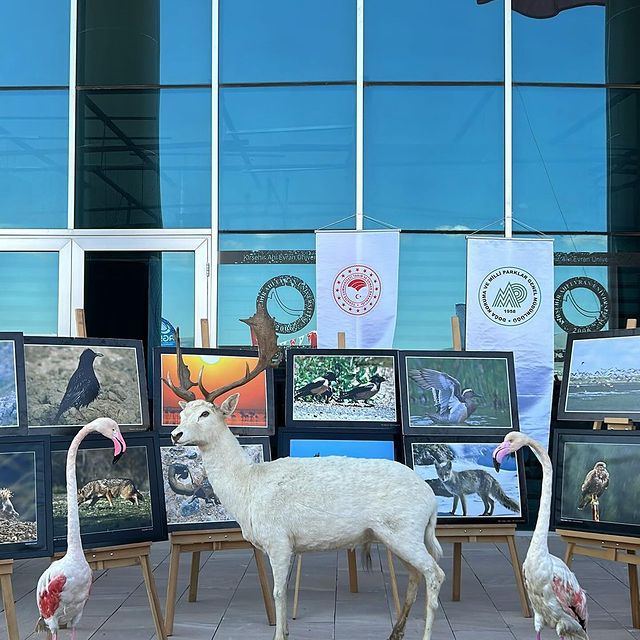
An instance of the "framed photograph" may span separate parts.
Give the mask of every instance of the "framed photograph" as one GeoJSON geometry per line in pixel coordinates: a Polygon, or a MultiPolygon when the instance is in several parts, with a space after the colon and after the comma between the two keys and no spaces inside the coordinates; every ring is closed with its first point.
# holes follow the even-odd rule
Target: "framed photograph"
{"type": "MultiPolygon", "coordinates": [[[[215,400],[218,405],[233,393],[240,392],[240,399],[236,412],[225,422],[236,435],[270,435],[274,433],[274,394],[273,369],[269,368],[248,383],[225,394],[215,400]]],[[[257,363],[258,355],[256,349],[224,348],[216,349],[182,348],[184,362],[191,372],[191,381],[197,381],[201,370],[203,386],[209,391],[243,378],[247,365],[251,371],[257,363]]],[[[154,354],[154,424],[156,429],[169,433],[179,424],[180,400],[161,379],[170,376],[173,382],[178,383],[177,366],[177,357],[174,348],[155,348],[154,354]]],[[[199,399],[204,397],[197,384],[191,389],[199,399]]]]}
{"type": "Polygon", "coordinates": [[[494,434],[498,430],[511,431],[519,428],[513,354],[509,352],[461,352],[399,351],[403,432],[408,435],[433,433],[435,428],[440,434],[446,429],[479,431],[484,429],[494,434]]]}
{"type": "Polygon", "coordinates": [[[577,333],[568,335],[558,411],[558,419],[563,420],[595,421],[610,417],[627,417],[635,421],[640,420],[640,330],[615,330],[595,333],[577,333]]]}
{"type": "Polygon", "coordinates": [[[24,352],[23,337],[21,333],[0,333],[0,436],[27,434],[27,410],[24,363],[24,352]]]}
{"type": "Polygon", "coordinates": [[[359,432],[350,434],[331,431],[318,431],[314,430],[303,432],[279,431],[278,452],[279,457],[311,457],[344,456],[356,458],[366,458],[396,460],[396,442],[393,434],[382,434],[374,432],[365,433],[359,432]]]}
{"type": "MultiPolygon", "coordinates": [[[[167,536],[164,506],[158,481],[157,446],[157,437],[153,432],[141,433],[124,433],[127,450],[117,463],[113,464],[113,442],[99,435],[91,435],[83,441],[77,454],[76,467],[80,525],[84,550],[115,545],[164,540],[167,536]]],[[[66,549],[67,505],[66,480],[66,460],[71,438],[55,436],[51,440],[52,498],[55,551],[66,549]]]]}
{"type": "MultiPolygon", "coordinates": [[[[215,492],[204,468],[198,447],[189,445],[185,446],[173,445],[169,436],[161,436],[159,441],[162,483],[167,524],[169,531],[187,530],[202,530],[220,528],[235,528],[239,526],[231,514],[226,511],[215,492]]],[[[255,462],[271,461],[269,437],[245,437],[237,438],[245,452],[255,462]]]]}
{"type": "Polygon", "coordinates": [[[76,433],[80,427],[98,417],[107,416],[118,422],[122,431],[147,430],[150,425],[142,341],[133,340],[33,337],[25,337],[25,360],[28,424],[30,430],[45,433],[70,435],[76,433]]]}
{"type": "Polygon", "coordinates": [[[51,525],[51,470],[49,464],[49,436],[23,436],[21,437],[8,437],[0,439],[0,560],[50,556],[53,552],[53,533],[51,525]]]}
{"type": "Polygon", "coordinates": [[[524,468],[521,451],[514,457],[506,458],[499,472],[494,470],[492,453],[503,440],[503,434],[492,436],[479,435],[440,437],[409,436],[404,438],[405,454],[405,463],[412,468],[431,486],[438,500],[438,522],[452,524],[457,522],[480,523],[517,523],[526,521],[526,494],[524,468]]]}
{"type": "Polygon", "coordinates": [[[604,534],[634,536],[640,535],[640,511],[637,506],[637,497],[640,490],[640,477],[637,472],[640,467],[640,440],[637,435],[629,432],[567,429],[555,431],[553,454],[554,480],[553,519],[555,528],[595,532],[604,534]]]}
{"type": "Polygon", "coordinates": [[[390,350],[368,350],[290,349],[287,353],[287,378],[286,423],[287,427],[387,428],[394,431],[400,425],[400,415],[397,388],[397,352],[390,350]]]}

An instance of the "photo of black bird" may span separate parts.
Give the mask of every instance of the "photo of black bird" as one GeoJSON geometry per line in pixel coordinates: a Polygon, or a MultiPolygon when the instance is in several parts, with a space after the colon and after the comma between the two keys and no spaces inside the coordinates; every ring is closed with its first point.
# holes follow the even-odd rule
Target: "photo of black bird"
{"type": "Polygon", "coordinates": [[[597,505],[600,498],[609,485],[610,475],[605,462],[598,461],[592,470],[588,472],[581,487],[581,498],[578,505],[578,509],[584,509],[588,504],[597,505]]]}
{"type": "Polygon", "coordinates": [[[382,382],[387,381],[384,377],[378,374],[374,374],[371,378],[369,382],[357,385],[340,396],[339,401],[350,400],[354,402],[363,401],[366,405],[369,400],[379,392],[382,382]]]}
{"type": "Polygon", "coordinates": [[[72,408],[80,409],[87,406],[96,399],[100,390],[100,384],[93,368],[95,359],[99,357],[103,357],[103,354],[95,352],[91,349],[87,348],[81,354],[78,365],[76,369],[70,378],[54,419],[52,424],[59,424],[59,420],[66,411],[72,408]]]}
{"type": "Polygon", "coordinates": [[[331,384],[337,380],[335,373],[330,371],[295,391],[294,398],[299,399],[311,396],[318,398],[323,397],[327,403],[332,394],[331,384]]]}
{"type": "Polygon", "coordinates": [[[464,423],[475,411],[479,405],[478,399],[483,397],[470,389],[463,389],[459,381],[448,374],[431,369],[413,369],[408,372],[409,377],[422,389],[431,389],[433,393],[437,414],[427,416],[436,424],[451,425],[464,423]]]}

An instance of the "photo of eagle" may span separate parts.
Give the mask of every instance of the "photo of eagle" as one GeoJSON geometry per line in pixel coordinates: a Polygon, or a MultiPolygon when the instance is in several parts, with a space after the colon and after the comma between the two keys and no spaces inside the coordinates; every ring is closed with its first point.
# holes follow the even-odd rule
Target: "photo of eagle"
{"type": "Polygon", "coordinates": [[[584,509],[588,504],[592,504],[594,520],[599,521],[599,499],[608,487],[609,483],[610,475],[605,462],[599,460],[592,470],[588,472],[581,487],[581,491],[582,495],[578,505],[578,509],[584,509]]]}

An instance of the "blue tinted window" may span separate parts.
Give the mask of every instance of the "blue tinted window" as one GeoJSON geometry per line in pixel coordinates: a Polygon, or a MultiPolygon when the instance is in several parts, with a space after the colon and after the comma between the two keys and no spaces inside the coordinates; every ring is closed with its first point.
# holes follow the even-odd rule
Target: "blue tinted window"
{"type": "Polygon", "coordinates": [[[83,228],[202,228],[211,226],[211,92],[207,89],[165,89],[141,91],[86,91],[78,94],[77,161],[79,176],[77,181],[76,224],[83,228]]]}
{"type": "Polygon", "coordinates": [[[190,0],[183,2],[176,0],[112,0],[105,2],[90,0],[78,0],[78,84],[84,85],[194,84],[211,83],[211,0],[190,0]]]}
{"type": "Polygon", "coordinates": [[[513,138],[514,142],[513,199],[514,216],[536,229],[562,231],[605,230],[607,214],[606,90],[597,89],[515,87],[514,92],[514,111],[513,138]]]}
{"type": "Polygon", "coordinates": [[[407,229],[431,229],[480,228],[503,216],[503,89],[499,87],[367,87],[365,94],[365,151],[364,158],[365,214],[407,229]]]}
{"type": "Polygon", "coordinates": [[[355,80],[356,23],[356,0],[276,0],[272,2],[261,0],[220,0],[220,81],[226,83],[249,82],[355,80]]]}
{"type": "Polygon", "coordinates": [[[70,24],[68,0],[53,2],[49,0],[25,0],[18,2],[3,2],[0,24],[0,84],[4,86],[45,86],[50,85],[69,86],[69,50],[70,46],[69,29],[70,24]]]}
{"type": "MultiPolygon", "coordinates": [[[[236,88],[220,90],[220,228],[224,230],[245,229],[314,229],[355,213],[355,90],[351,87],[236,88]]],[[[347,225],[355,225],[352,219],[347,225]]]]}
{"type": "Polygon", "coordinates": [[[0,252],[0,278],[3,284],[0,288],[0,331],[18,331],[33,335],[56,335],[58,324],[58,252],[0,252]]]}
{"type": "Polygon", "coordinates": [[[605,6],[586,6],[564,11],[554,17],[545,19],[535,19],[513,12],[513,73],[515,81],[532,82],[601,83],[605,81],[605,6]]]}
{"type": "Polygon", "coordinates": [[[195,325],[195,252],[167,252],[162,252],[162,318],[168,321],[172,326],[180,329],[181,342],[182,346],[193,346],[194,342],[193,334],[195,325]]]}
{"type": "Polygon", "coordinates": [[[265,234],[247,235],[220,234],[218,298],[218,344],[223,345],[251,345],[249,330],[239,319],[249,316],[255,309],[255,301],[262,291],[269,312],[282,327],[278,329],[280,340],[307,340],[307,334],[316,329],[315,301],[315,239],[313,234],[269,235],[265,234]]]}
{"type": "Polygon", "coordinates": [[[68,91],[51,91],[3,91],[0,96],[0,227],[37,228],[54,227],[67,227],[68,157],[68,91]]]}
{"type": "Polygon", "coordinates": [[[503,0],[480,6],[475,1],[429,0],[401,0],[391,3],[386,0],[367,0],[365,6],[365,79],[370,80],[463,80],[501,81],[504,77],[503,30],[503,0]]]}

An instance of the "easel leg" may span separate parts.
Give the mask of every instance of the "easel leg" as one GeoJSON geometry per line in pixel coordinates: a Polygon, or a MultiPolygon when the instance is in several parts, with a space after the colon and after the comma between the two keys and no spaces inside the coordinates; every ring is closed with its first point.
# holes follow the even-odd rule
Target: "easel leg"
{"type": "Polygon", "coordinates": [[[399,618],[401,611],[401,607],[398,590],[397,577],[396,575],[394,561],[392,552],[387,548],[386,550],[387,554],[387,558],[389,570],[392,597],[394,604],[396,612],[396,617],[399,618]]]}
{"type": "MultiPolygon", "coordinates": [[[[633,628],[640,628],[640,598],[637,565],[633,564],[628,564],[628,573],[630,589],[630,597],[632,620],[633,628]]],[[[627,553],[631,555],[635,555],[635,550],[628,550],[627,553]]]]}
{"type": "Polygon", "coordinates": [[[507,536],[507,542],[509,549],[512,565],[520,599],[522,613],[525,618],[531,618],[531,613],[524,585],[523,577],[514,536],[507,536]]]}
{"type": "Polygon", "coordinates": [[[190,583],[188,599],[189,602],[196,602],[197,598],[200,566],[200,551],[194,551],[192,554],[190,577],[190,583]]]}
{"type": "Polygon", "coordinates": [[[571,567],[571,563],[572,563],[575,545],[574,543],[568,542],[565,554],[564,561],[567,566],[567,567],[571,567]]]}
{"type": "Polygon", "coordinates": [[[453,568],[452,601],[460,601],[461,591],[461,575],[462,553],[462,542],[454,542],[453,547],[453,568]]]}
{"type": "Polygon", "coordinates": [[[146,587],[157,636],[159,640],[167,640],[167,635],[165,629],[158,595],[150,562],[149,555],[146,554],[139,557],[140,562],[146,587]]]}
{"type": "Polygon", "coordinates": [[[302,554],[298,554],[296,562],[296,571],[294,591],[293,608],[292,615],[292,619],[296,619],[297,615],[298,608],[299,590],[301,577],[302,565],[302,554]]]}
{"type": "Polygon", "coordinates": [[[354,549],[350,549],[347,551],[348,565],[350,591],[350,593],[358,593],[358,582],[357,563],[356,554],[354,549]]]}
{"type": "Polygon", "coordinates": [[[0,578],[0,582],[6,622],[8,637],[9,640],[19,640],[19,634],[16,616],[14,596],[12,587],[11,574],[3,574],[0,578]]]}
{"type": "Polygon", "coordinates": [[[263,597],[268,622],[270,626],[275,626],[276,622],[275,617],[275,608],[271,593],[271,589],[268,580],[264,558],[264,554],[258,549],[254,547],[254,553],[260,585],[263,597]]]}
{"type": "Polygon", "coordinates": [[[180,555],[180,545],[176,544],[171,544],[167,590],[165,608],[165,629],[167,636],[171,636],[173,632],[177,592],[177,586],[180,555]]]}

